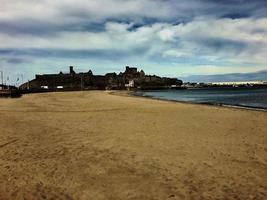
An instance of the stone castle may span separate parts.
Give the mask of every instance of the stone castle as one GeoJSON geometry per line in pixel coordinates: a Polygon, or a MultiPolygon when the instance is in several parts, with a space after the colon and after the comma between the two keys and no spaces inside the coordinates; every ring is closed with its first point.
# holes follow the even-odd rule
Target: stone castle
{"type": "Polygon", "coordinates": [[[101,90],[108,89],[115,89],[119,90],[128,89],[163,89],[179,87],[182,85],[182,81],[176,78],[161,77],[154,75],[146,75],[143,70],[139,71],[138,72],[137,68],[126,66],[125,72],[122,72],[118,74],[114,73],[108,73],[104,75],[94,75],[91,70],[85,73],[76,73],[73,68],[73,66],[70,66],[70,71],[66,74],[61,72],[58,74],[52,74],[36,75],[35,79],[32,80],[25,83],[20,86],[20,89],[27,90],[52,90],[50,91],[59,90],[90,90],[97,89],[101,90]]]}

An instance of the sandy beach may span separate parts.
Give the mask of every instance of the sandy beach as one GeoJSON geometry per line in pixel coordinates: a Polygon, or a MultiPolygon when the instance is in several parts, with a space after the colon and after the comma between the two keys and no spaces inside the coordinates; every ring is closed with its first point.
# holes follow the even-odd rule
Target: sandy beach
{"type": "Polygon", "coordinates": [[[0,99],[0,200],[43,199],[119,200],[134,199],[138,200],[191,199],[238,199],[242,200],[251,199],[267,199],[267,112],[254,111],[210,106],[185,104],[128,96],[124,93],[111,94],[104,91],[91,91],[89,92],[76,92],[31,94],[15,99],[0,99]]]}

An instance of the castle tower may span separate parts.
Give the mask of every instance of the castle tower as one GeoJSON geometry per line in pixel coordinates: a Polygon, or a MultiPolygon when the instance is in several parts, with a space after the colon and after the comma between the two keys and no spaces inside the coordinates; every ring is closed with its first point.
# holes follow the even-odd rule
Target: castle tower
{"type": "Polygon", "coordinates": [[[73,70],[73,66],[71,66],[69,67],[70,71],[70,74],[75,74],[75,71],[73,70]]]}

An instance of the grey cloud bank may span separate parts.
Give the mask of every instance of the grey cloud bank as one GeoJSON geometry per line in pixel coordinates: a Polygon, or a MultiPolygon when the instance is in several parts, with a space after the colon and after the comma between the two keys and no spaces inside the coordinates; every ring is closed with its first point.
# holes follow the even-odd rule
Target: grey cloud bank
{"type": "Polygon", "coordinates": [[[40,1],[27,0],[23,1],[9,0],[0,0],[1,5],[0,12],[0,69],[13,76],[23,72],[30,79],[38,70],[42,71],[54,72],[66,65],[76,65],[86,70],[93,65],[97,71],[110,71],[114,69],[123,68],[123,65],[133,64],[160,75],[182,76],[197,74],[214,74],[244,72],[253,72],[267,69],[267,1],[263,0],[226,0],[222,1],[202,0],[197,1],[189,0],[82,0],[73,1],[69,0],[50,1],[46,0],[40,1]]]}
{"type": "Polygon", "coordinates": [[[234,81],[232,82],[239,81],[253,81],[266,80],[267,74],[267,69],[266,71],[262,71],[251,73],[233,73],[229,74],[211,75],[195,75],[184,77],[183,76],[184,81],[195,82],[221,82],[234,81]]]}

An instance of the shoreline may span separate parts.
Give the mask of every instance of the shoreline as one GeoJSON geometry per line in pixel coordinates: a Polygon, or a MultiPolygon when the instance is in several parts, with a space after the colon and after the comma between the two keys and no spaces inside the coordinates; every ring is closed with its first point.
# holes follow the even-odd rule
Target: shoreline
{"type": "MultiPolygon", "coordinates": [[[[82,91],[56,91],[50,92],[24,93],[23,95],[9,98],[20,98],[25,95],[37,94],[48,93],[57,93],[76,92],[89,92],[94,91],[103,92],[107,92],[107,93],[116,95],[117,94],[127,94],[126,96],[149,99],[160,101],[170,102],[177,103],[193,105],[212,106],[212,107],[225,108],[243,110],[255,111],[260,112],[267,112],[267,108],[260,107],[246,106],[235,104],[214,103],[205,102],[201,103],[186,101],[177,100],[160,98],[149,95],[139,95],[136,93],[141,91],[116,90],[84,90],[82,91]]],[[[2,99],[4,98],[3,96],[2,99]]]]}
{"type": "Polygon", "coordinates": [[[258,107],[246,106],[231,104],[213,103],[200,103],[187,101],[183,101],[168,99],[159,98],[149,95],[140,95],[136,94],[136,91],[128,91],[128,95],[133,97],[150,99],[154,100],[170,102],[185,104],[194,105],[213,106],[211,107],[225,108],[243,110],[255,111],[260,112],[267,112],[267,108],[258,107]]]}

